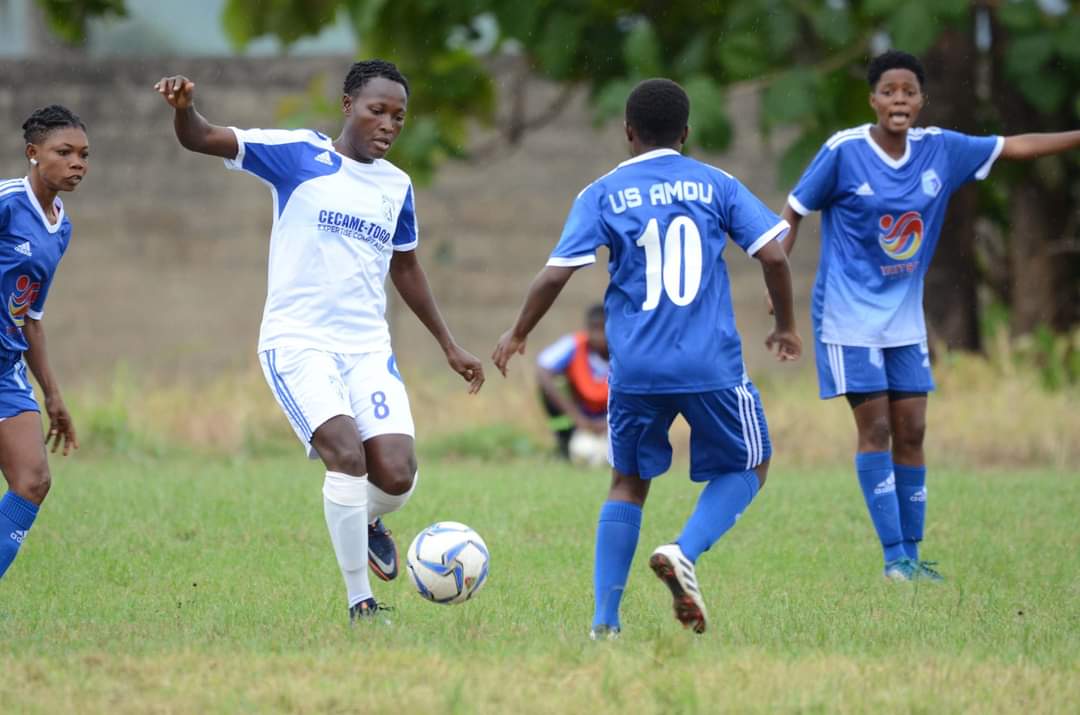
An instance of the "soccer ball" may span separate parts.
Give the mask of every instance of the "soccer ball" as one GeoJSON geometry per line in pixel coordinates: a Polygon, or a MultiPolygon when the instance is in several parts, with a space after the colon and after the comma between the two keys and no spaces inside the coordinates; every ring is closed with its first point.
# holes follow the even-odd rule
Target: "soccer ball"
{"type": "Polygon", "coordinates": [[[578,429],[573,434],[569,443],[569,456],[572,463],[579,466],[597,467],[607,464],[608,454],[607,435],[598,435],[588,430],[578,429]]]}
{"type": "Polygon", "coordinates": [[[473,597],[484,585],[489,570],[489,552],[483,539],[471,528],[461,523],[446,521],[433,524],[420,532],[410,544],[407,555],[407,566],[410,577],[419,594],[425,599],[442,604],[452,604],[461,603],[473,597]]]}

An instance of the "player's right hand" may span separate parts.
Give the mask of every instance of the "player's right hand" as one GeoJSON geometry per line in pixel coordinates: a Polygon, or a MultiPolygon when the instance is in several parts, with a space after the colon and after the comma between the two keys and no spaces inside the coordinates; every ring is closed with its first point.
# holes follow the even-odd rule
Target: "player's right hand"
{"type": "Polygon", "coordinates": [[[195,85],[193,81],[181,75],[177,75],[163,78],[156,83],[154,87],[170,106],[178,110],[190,109],[194,102],[193,96],[195,85]]]}
{"type": "Polygon", "coordinates": [[[519,338],[515,337],[512,330],[507,330],[500,338],[492,354],[492,359],[494,363],[504,377],[507,375],[507,366],[511,358],[515,354],[524,354],[526,342],[526,338],[519,338]]]}
{"type": "Polygon", "coordinates": [[[796,360],[801,356],[802,348],[801,338],[796,331],[790,331],[775,330],[766,338],[765,345],[770,352],[774,353],[779,361],[792,361],[796,360]]]}

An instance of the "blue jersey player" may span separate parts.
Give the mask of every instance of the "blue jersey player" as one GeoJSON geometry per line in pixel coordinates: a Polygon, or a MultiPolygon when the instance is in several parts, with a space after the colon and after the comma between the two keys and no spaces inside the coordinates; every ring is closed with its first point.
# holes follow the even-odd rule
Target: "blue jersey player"
{"type": "Polygon", "coordinates": [[[50,443],[53,453],[62,445],[64,455],[78,446],[76,433],[48,359],[42,320],[46,298],[59,263],[69,243],[72,229],[58,194],[63,191],[74,191],[87,174],[89,148],[84,124],[73,112],[57,104],[36,110],[23,125],[29,171],[27,177],[0,181],[0,287],[5,302],[0,319],[0,466],[9,489],[0,500],[0,579],[12,564],[52,484],[45,449],[50,443]],[[39,407],[27,374],[27,365],[41,388],[50,423],[48,434],[43,434],[39,407]]]}
{"type": "Polygon", "coordinates": [[[639,536],[643,505],[652,479],[669,470],[672,454],[667,432],[676,416],[682,414],[691,427],[690,479],[705,484],[697,504],[678,539],[653,551],[649,565],[672,592],[676,619],[699,634],[706,630],[707,614],[694,569],[697,558],[730,529],[764,483],[772,450],[760,398],[745,371],[723,255],[729,239],[761,262],[769,293],[776,306],[776,325],[765,344],[783,360],[797,359],[802,349],[794,324],[789,266],[779,240],[788,226],[730,174],[679,154],[689,132],[689,98],[679,85],[664,78],[640,82],[626,102],[625,130],[632,157],[584,189],[573,204],[561,238],[547,264],[533,282],[515,324],[499,340],[492,358],[504,375],[511,356],[524,351],[527,335],[544,315],[575,270],[593,262],[600,246],[608,248],[610,282],[604,302],[610,359],[609,434],[613,481],[599,517],[595,555],[593,639],[616,637],[620,630],[619,606],[639,536]]]}
{"type": "Polygon", "coordinates": [[[790,195],[783,214],[792,227],[784,240],[785,251],[792,252],[801,219],[812,211],[822,211],[822,247],[812,299],[812,317],[820,395],[824,400],[844,395],[853,411],[858,433],[855,467],[863,494],[884,553],[885,576],[893,580],[941,580],[941,576],[918,556],[923,535],[927,492],[923,440],[928,392],[933,389],[923,310],[923,281],[938,241],[950,195],[964,183],[986,178],[997,159],[1029,159],[1080,147],[1080,132],[976,137],[936,128],[913,126],[924,103],[924,70],[917,57],[893,50],[875,58],[869,67],[870,102],[878,121],[839,132],[825,143],[790,195]]]}

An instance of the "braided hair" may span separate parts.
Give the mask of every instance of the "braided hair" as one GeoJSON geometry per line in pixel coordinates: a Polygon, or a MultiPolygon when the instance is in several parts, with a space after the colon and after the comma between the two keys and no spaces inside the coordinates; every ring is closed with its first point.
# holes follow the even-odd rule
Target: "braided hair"
{"type": "Polygon", "coordinates": [[[365,84],[372,79],[380,77],[400,84],[404,87],[407,98],[410,91],[408,81],[393,63],[378,59],[355,62],[351,67],[344,81],[343,91],[345,95],[353,96],[360,91],[365,84]]]}
{"type": "Polygon", "coordinates": [[[85,125],[79,117],[64,106],[53,104],[35,110],[22,125],[25,141],[29,144],[38,144],[51,132],[58,129],[71,127],[86,130],[85,125]]]}

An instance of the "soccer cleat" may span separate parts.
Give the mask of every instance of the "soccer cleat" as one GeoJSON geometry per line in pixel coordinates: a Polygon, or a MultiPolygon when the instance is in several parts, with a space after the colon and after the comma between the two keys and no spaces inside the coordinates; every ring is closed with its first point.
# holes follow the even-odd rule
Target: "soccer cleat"
{"type": "Polygon", "coordinates": [[[666,544],[657,548],[650,557],[649,566],[672,592],[675,617],[686,628],[690,628],[696,633],[700,634],[705,632],[707,625],[706,609],[698,587],[694,566],[685,556],[678,544],[666,544]]]}
{"type": "Polygon", "coordinates": [[[396,578],[399,572],[397,547],[390,530],[382,522],[380,517],[368,526],[368,546],[369,566],[378,578],[384,581],[390,581],[396,578]]]}
{"type": "Polygon", "coordinates": [[[610,625],[602,624],[596,626],[590,630],[589,637],[591,641],[609,641],[619,639],[621,631],[618,627],[608,626],[610,625]]]}
{"type": "Polygon", "coordinates": [[[933,582],[942,582],[946,579],[934,568],[938,563],[934,561],[915,561],[919,574],[918,578],[922,580],[927,580],[933,582]]]}
{"type": "Polygon", "coordinates": [[[896,582],[904,582],[917,580],[919,576],[919,570],[917,562],[911,559],[905,557],[886,563],[884,569],[884,577],[888,580],[896,582]]]}
{"type": "Polygon", "coordinates": [[[358,622],[374,622],[381,620],[386,623],[390,623],[387,619],[379,617],[394,609],[379,604],[372,596],[357,603],[349,608],[349,612],[350,624],[354,625],[358,622]]]}

